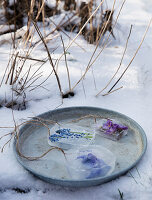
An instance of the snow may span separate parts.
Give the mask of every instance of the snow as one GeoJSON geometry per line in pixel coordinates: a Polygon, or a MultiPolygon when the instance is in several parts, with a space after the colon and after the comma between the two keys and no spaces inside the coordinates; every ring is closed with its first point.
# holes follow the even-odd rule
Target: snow
{"type": "MultiPolygon", "coordinates": [[[[129,199],[148,200],[152,198],[152,193],[151,189],[152,183],[152,161],[151,157],[152,147],[152,138],[151,134],[152,126],[152,119],[151,115],[152,111],[152,70],[151,66],[152,60],[152,28],[151,26],[145,40],[138,54],[130,67],[122,79],[117,86],[117,88],[123,86],[123,88],[109,95],[105,96],[100,95],[96,98],[96,94],[106,85],[117,69],[121,59],[127,37],[129,33],[130,25],[133,24],[133,28],[128,47],[121,69],[111,84],[115,82],[130,61],[141,40],[143,34],[152,15],[151,9],[152,1],[133,0],[127,0],[121,14],[114,32],[116,39],[110,38],[111,42],[98,59],[82,81],[74,88],[75,96],[68,99],[63,99],[63,105],[60,95],[56,80],[54,74],[43,84],[45,88],[39,87],[31,92],[29,87],[26,91],[27,109],[21,111],[13,110],[16,123],[19,124],[24,120],[42,113],[53,109],[72,106],[92,106],[110,109],[120,112],[132,118],[142,126],[146,133],[148,141],[148,149],[143,159],[137,166],[124,176],[103,185],[87,188],[66,188],[49,184],[42,181],[34,177],[20,166],[16,160],[13,153],[12,144],[8,145],[0,155],[0,199],[3,200],[31,200],[35,198],[38,200],[61,199],[71,200],[81,199],[85,200],[106,199],[104,200],[120,199],[118,188],[124,195],[124,199],[129,199]],[[23,188],[27,193],[20,194],[11,188],[23,188]],[[96,85],[95,87],[92,69],[95,79],[96,85]]],[[[88,44],[81,35],[76,41],[79,44],[86,50],[85,52],[75,44],[70,47],[68,51],[67,57],[71,81],[71,85],[74,86],[84,72],[95,47],[96,46],[88,44]]],[[[0,126],[6,126],[13,127],[14,123],[12,115],[12,110],[4,107],[0,108],[0,126]]],[[[1,58],[0,73],[0,81],[2,77],[9,58],[10,43],[5,43],[0,50],[1,58]]],[[[61,82],[62,88],[64,92],[68,91],[68,81],[64,60],[63,56],[59,64],[58,72],[61,82]]],[[[59,58],[63,50],[61,43],[60,37],[55,37],[48,45],[50,52],[56,47],[58,47],[53,54],[53,58],[59,58]]],[[[42,43],[30,53],[33,58],[43,59],[48,56],[42,43]]],[[[0,100],[11,100],[12,96],[10,87],[3,85],[0,89],[0,100]]],[[[35,86],[44,81],[52,69],[48,61],[40,70],[43,76],[34,84],[35,86]]],[[[12,131],[12,127],[7,129],[0,129],[0,136],[12,131]]],[[[30,65],[35,63],[35,61],[26,61],[24,74],[30,65]]],[[[9,136],[0,140],[0,146],[1,148],[10,137],[9,136]]],[[[69,43],[69,39],[62,34],[63,39],[66,47],[69,43]]],[[[113,14],[115,19],[121,2],[119,1],[116,6],[116,12],[113,14]]],[[[6,34],[7,40],[11,40],[11,34],[6,34]]],[[[112,1],[108,1],[108,6],[112,8],[112,1]]],[[[74,38],[77,35],[71,32],[70,37],[74,38]]],[[[34,73],[36,69],[34,65],[30,71],[34,73]]],[[[48,26],[46,33],[50,31],[48,26]]],[[[101,47],[96,50],[99,52],[101,47]]],[[[53,34],[61,34],[57,32],[53,34]]]]}

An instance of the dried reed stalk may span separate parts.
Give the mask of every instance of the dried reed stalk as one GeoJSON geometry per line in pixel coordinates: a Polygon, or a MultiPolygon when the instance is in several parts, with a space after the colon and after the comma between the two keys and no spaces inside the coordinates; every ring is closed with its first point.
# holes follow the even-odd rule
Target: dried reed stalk
{"type": "Polygon", "coordinates": [[[68,66],[67,61],[65,48],[62,36],[61,35],[61,39],[63,47],[65,59],[65,63],[67,71],[68,78],[69,86],[69,91],[71,91],[71,86],[70,75],[68,66]]]}
{"type": "MultiPolygon", "coordinates": [[[[102,49],[101,49],[95,58],[92,62],[89,67],[91,67],[95,62],[100,55],[106,47],[109,41],[110,35],[112,34],[112,30],[111,30],[108,35],[108,36],[103,39],[101,46],[103,45],[102,49]]],[[[127,0],[123,0],[123,2],[120,8],[119,12],[117,16],[114,24],[113,27],[113,29],[116,25],[121,12],[124,5],[126,1],[127,0]]]]}
{"type": "MultiPolygon", "coordinates": [[[[56,30],[60,29],[60,27],[64,26],[67,23],[69,22],[69,20],[71,20],[76,14],[74,14],[70,17],[71,18],[65,21],[65,22],[63,22],[65,18],[65,14],[57,26],[55,27],[54,30],[52,30],[51,32],[44,36],[44,39],[46,39],[49,35],[53,34],[56,30]],[[63,23],[62,23],[63,22],[63,23]]],[[[41,39],[36,42],[35,42],[35,44],[34,44],[35,47],[40,42],[41,42],[41,39]]],[[[50,21],[51,21],[51,18],[50,21]]],[[[55,24],[54,24],[55,25],[55,24]]]]}
{"type": "MultiPolygon", "coordinates": [[[[29,41],[29,39],[33,31],[34,27],[31,28],[31,31],[29,32],[29,29],[30,29],[30,24],[31,24],[31,22],[33,19],[32,19],[32,13],[30,13],[30,20],[29,20],[29,25],[27,29],[27,33],[25,35],[26,36],[25,47],[27,43],[29,41]],[[28,33],[28,34],[27,34],[28,33]]],[[[35,19],[35,22],[37,22],[39,17],[44,7],[45,2],[43,1],[43,3],[42,3],[41,8],[39,10],[35,19]]],[[[32,9],[32,8],[31,8],[32,9]]]]}
{"type": "MultiPolygon", "coordinates": [[[[66,33],[66,32],[62,30],[62,24],[60,28],[59,25],[56,24],[53,20],[49,19],[56,27],[58,31],[58,29],[62,32],[71,40],[73,39],[66,33]]],[[[79,44],[75,41],[73,42],[78,46],[85,52],[87,51],[79,44]]]]}
{"type": "MultiPolygon", "coordinates": [[[[87,24],[90,20],[95,14],[101,6],[103,4],[104,0],[102,0],[98,6],[95,10],[90,16],[83,26],[82,27],[78,33],[75,37],[66,48],[65,51],[67,51],[71,46],[77,38],[81,33],[87,24]]],[[[61,54],[61,55],[58,60],[57,67],[57,71],[58,69],[58,65],[60,60],[64,54],[65,53],[61,54]]]]}
{"type": "Polygon", "coordinates": [[[101,96],[106,96],[110,94],[123,88],[123,86],[120,87],[110,92],[104,94],[101,96]]]}
{"type": "Polygon", "coordinates": [[[55,74],[59,89],[59,90],[61,94],[61,97],[63,93],[62,90],[59,78],[57,73],[55,69],[55,67],[52,60],[51,56],[49,52],[49,50],[45,41],[44,40],[44,39],[36,23],[33,21],[33,23],[37,32],[43,43],[46,49],[50,63],[53,69],[54,74],[55,74]]]}
{"type": "Polygon", "coordinates": [[[148,24],[142,39],[136,51],[135,52],[135,53],[132,58],[128,65],[124,71],[119,78],[114,84],[108,92],[108,93],[112,91],[113,89],[118,83],[124,75],[125,73],[128,69],[135,58],[138,52],[141,47],[141,46],[143,43],[149,29],[152,22],[152,17],[150,21],[149,23],[150,24],[148,24]]]}
{"type": "Polygon", "coordinates": [[[96,96],[97,96],[107,88],[114,78],[118,72],[122,64],[122,62],[124,58],[128,45],[128,42],[131,34],[132,28],[132,24],[131,26],[128,37],[127,38],[127,39],[124,50],[120,63],[116,71],[110,80],[107,84],[96,96]]]}
{"type": "Polygon", "coordinates": [[[92,66],[90,64],[92,60],[99,45],[100,40],[104,33],[106,29],[112,14],[113,13],[116,0],[114,0],[113,6],[111,12],[105,25],[104,28],[101,33],[99,37],[99,39],[97,43],[93,53],[90,59],[85,71],[83,75],[72,88],[73,91],[74,89],[81,81],[83,79],[90,68],[92,66]]]}

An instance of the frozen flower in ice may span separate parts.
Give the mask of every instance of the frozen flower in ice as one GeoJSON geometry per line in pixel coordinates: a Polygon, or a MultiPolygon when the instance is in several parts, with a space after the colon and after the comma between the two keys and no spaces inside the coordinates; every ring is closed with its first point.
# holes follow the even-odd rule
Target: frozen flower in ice
{"type": "Polygon", "coordinates": [[[128,129],[128,127],[120,124],[114,123],[110,120],[108,119],[106,123],[103,124],[102,128],[105,132],[107,134],[114,134],[116,132],[120,132],[128,129]]]}
{"type": "Polygon", "coordinates": [[[58,142],[62,141],[63,143],[63,140],[82,139],[89,140],[93,139],[93,135],[94,137],[93,133],[85,132],[83,132],[71,131],[71,129],[67,129],[63,128],[64,129],[59,129],[54,132],[56,133],[49,136],[49,140],[52,142],[58,142]]]}
{"type": "Polygon", "coordinates": [[[96,166],[100,164],[100,160],[94,155],[91,153],[87,154],[89,155],[83,155],[76,158],[78,159],[82,159],[82,163],[85,164],[87,164],[91,166],[95,166],[98,167],[96,166]]]}
{"type": "Polygon", "coordinates": [[[111,168],[111,167],[106,164],[103,160],[98,158],[94,155],[92,153],[88,153],[90,154],[78,156],[77,159],[82,159],[81,161],[83,165],[89,166],[90,170],[90,172],[87,176],[86,179],[94,178],[97,177],[101,176],[105,176],[111,168]]]}
{"type": "Polygon", "coordinates": [[[86,177],[87,179],[99,177],[99,176],[102,177],[100,176],[105,176],[109,171],[111,168],[110,166],[106,165],[102,168],[93,168],[89,175],[86,177]]]}
{"type": "Polygon", "coordinates": [[[52,142],[56,142],[59,141],[59,136],[55,134],[49,136],[49,140],[52,142]]]}
{"type": "Polygon", "coordinates": [[[73,134],[70,133],[70,129],[60,129],[55,132],[61,135],[65,135],[70,136],[73,134]]]}

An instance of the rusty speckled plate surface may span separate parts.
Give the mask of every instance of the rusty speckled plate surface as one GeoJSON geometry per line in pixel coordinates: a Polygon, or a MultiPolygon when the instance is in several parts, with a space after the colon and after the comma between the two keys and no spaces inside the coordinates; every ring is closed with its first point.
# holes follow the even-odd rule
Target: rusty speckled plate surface
{"type": "MultiPolygon", "coordinates": [[[[59,151],[55,150],[50,152],[44,157],[38,160],[30,161],[24,158],[20,157],[16,149],[16,138],[14,141],[14,151],[18,161],[22,166],[36,176],[47,182],[64,186],[77,187],[86,187],[90,186],[97,185],[110,181],[126,173],[138,163],[143,156],[146,150],[147,145],[147,141],[146,136],[143,129],[135,121],[128,117],[120,113],[113,111],[105,109],[93,107],[69,107],[55,110],[47,112],[38,116],[40,118],[46,120],[53,120],[65,124],[70,120],[77,119],[84,116],[89,115],[98,115],[102,116],[106,118],[114,119],[127,126],[128,126],[128,135],[122,138],[118,141],[113,141],[97,135],[94,144],[99,145],[108,149],[113,152],[116,157],[116,163],[115,170],[109,175],[105,177],[101,177],[90,179],[76,180],[72,180],[69,176],[65,167],[62,163],[54,162],[54,158],[59,161],[63,155],[59,151]]],[[[40,126],[35,125],[31,123],[28,123],[21,128],[19,132],[19,148],[22,154],[32,157],[39,156],[48,150],[50,147],[48,144],[48,131],[46,127],[40,126]]],[[[82,120],[78,121],[79,125],[82,125],[87,127],[94,122],[94,118],[85,118],[82,120]]],[[[54,125],[49,125],[50,128],[54,125]]]]}

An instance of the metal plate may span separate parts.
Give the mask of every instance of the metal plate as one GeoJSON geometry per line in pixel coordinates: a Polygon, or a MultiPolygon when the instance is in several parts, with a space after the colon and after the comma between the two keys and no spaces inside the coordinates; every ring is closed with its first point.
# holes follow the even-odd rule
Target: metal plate
{"type": "MultiPolygon", "coordinates": [[[[68,108],[59,109],[50,111],[38,116],[39,118],[47,120],[52,120],[60,122],[65,123],[70,120],[76,119],[88,115],[98,115],[102,116],[106,118],[114,119],[128,126],[128,135],[122,138],[118,141],[114,141],[98,136],[96,137],[95,142],[96,145],[100,145],[108,149],[114,153],[116,157],[116,165],[115,169],[112,174],[104,178],[100,177],[92,179],[77,180],[73,180],[69,178],[65,169],[64,165],[59,165],[51,161],[56,156],[60,161],[60,156],[59,151],[55,150],[50,152],[45,156],[39,160],[31,161],[24,158],[20,157],[16,149],[16,138],[14,141],[14,151],[18,161],[22,166],[33,174],[47,182],[64,186],[77,187],[86,187],[90,186],[97,185],[110,181],[124,174],[136,165],[145,153],[147,145],[147,140],[144,131],[135,121],[128,117],[120,113],[105,109],[98,108],[94,107],[70,107],[68,108]]],[[[31,123],[28,123],[21,128],[19,132],[19,146],[20,152],[27,156],[39,156],[48,150],[50,147],[48,144],[48,131],[46,127],[41,126],[41,127],[31,123]]],[[[85,118],[79,122],[86,124],[91,123],[92,118],[85,118]]],[[[50,128],[53,125],[49,125],[50,128]]]]}

